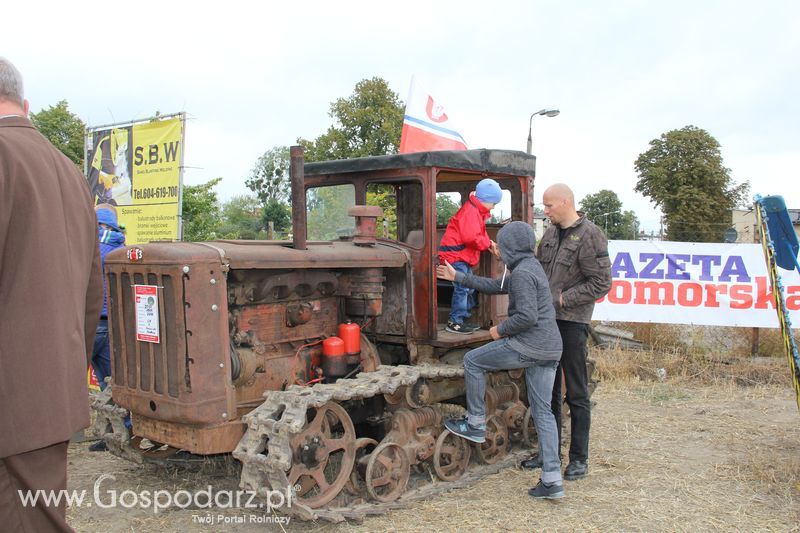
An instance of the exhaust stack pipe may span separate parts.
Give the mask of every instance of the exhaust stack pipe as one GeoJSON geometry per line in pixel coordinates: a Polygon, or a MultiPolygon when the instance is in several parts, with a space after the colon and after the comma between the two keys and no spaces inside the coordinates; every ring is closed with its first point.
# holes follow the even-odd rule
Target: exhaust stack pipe
{"type": "Polygon", "coordinates": [[[304,151],[302,146],[292,146],[290,149],[290,168],[291,186],[292,220],[293,248],[300,250],[307,250],[306,239],[306,200],[304,184],[304,151]]]}

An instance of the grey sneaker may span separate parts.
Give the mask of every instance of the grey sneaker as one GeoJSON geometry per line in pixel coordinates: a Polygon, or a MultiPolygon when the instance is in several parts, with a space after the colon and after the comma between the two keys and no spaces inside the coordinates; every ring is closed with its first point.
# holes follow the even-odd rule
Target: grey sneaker
{"type": "Polygon", "coordinates": [[[445,427],[454,434],[470,441],[478,443],[485,443],[485,429],[475,427],[469,424],[465,418],[461,419],[449,419],[444,422],[445,427]]]}
{"type": "Polygon", "coordinates": [[[469,334],[473,333],[479,329],[478,327],[466,324],[459,324],[449,320],[445,329],[449,332],[463,334],[469,334]]]}
{"type": "Polygon", "coordinates": [[[563,485],[561,482],[548,484],[541,481],[541,478],[537,486],[528,490],[528,494],[534,498],[547,499],[559,499],[565,496],[563,485]]]}

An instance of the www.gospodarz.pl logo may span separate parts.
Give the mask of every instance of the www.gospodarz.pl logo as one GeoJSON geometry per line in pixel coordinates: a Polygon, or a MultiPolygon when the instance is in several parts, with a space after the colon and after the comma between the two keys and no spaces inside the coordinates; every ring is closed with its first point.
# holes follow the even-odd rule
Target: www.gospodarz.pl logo
{"type": "Polygon", "coordinates": [[[162,510],[174,508],[183,509],[237,509],[258,510],[266,512],[291,508],[293,495],[290,486],[284,492],[277,490],[268,490],[264,499],[256,498],[256,491],[242,490],[216,490],[210,485],[203,489],[194,491],[184,490],[171,491],[162,489],[133,491],[102,487],[104,480],[116,481],[112,474],[103,474],[95,482],[90,499],[86,489],[53,491],[39,490],[17,491],[24,507],[42,506],[49,507],[64,504],[68,507],[75,508],[96,506],[104,509],[121,508],[130,509],[134,508],[152,510],[155,514],[162,510]]]}

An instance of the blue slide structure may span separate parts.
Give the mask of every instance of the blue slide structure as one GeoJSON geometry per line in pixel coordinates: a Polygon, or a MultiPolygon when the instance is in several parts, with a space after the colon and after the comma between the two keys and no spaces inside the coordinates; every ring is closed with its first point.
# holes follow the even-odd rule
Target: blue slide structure
{"type": "Polygon", "coordinates": [[[755,199],[757,220],[761,233],[761,238],[778,314],[783,341],[791,371],[798,409],[800,409],[800,358],[792,332],[791,324],[785,304],[783,287],[778,267],[787,270],[800,270],[797,257],[800,246],[782,196],[771,196],[763,197],[756,195],[755,199]]]}

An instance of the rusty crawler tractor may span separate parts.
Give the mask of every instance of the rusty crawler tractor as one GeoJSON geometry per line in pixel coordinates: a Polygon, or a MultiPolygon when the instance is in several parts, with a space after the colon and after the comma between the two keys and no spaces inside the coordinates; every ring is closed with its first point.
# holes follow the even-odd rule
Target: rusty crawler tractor
{"type": "MultiPolygon", "coordinates": [[[[435,278],[435,260],[444,225],[436,217],[437,197],[444,195],[463,204],[480,179],[491,176],[504,188],[503,215],[531,223],[535,157],[520,152],[489,150],[421,153],[304,164],[300,147],[290,151],[294,241],[219,241],[200,243],[154,243],[117,250],[106,258],[113,374],[109,387],[93,401],[97,416],[96,428],[114,453],[139,462],[232,453],[242,464],[241,487],[266,498],[269,490],[292,491],[290,511],[300,517],[339,520],[374,514],[472,481],[514,463],[535,438],[526,399],[523,371],[491,373],[487,393],[488,434],[485,445],[473,446],[443,429],[442,418],[464,413],[463,353],[491,339],[487,328],[505,318],[508,297],[479,297],[472,319],[484,328],[469,336],[445,332],[453,286],[435,278]],[[130,411],[132,431],[122,422],[130,411]]],[[[483,276],[500,276],[503,265],[486,252],[476,270],[483,276]]],[[[501,226],[490,221],[486,228],[493,239],[501,226]]]]}

